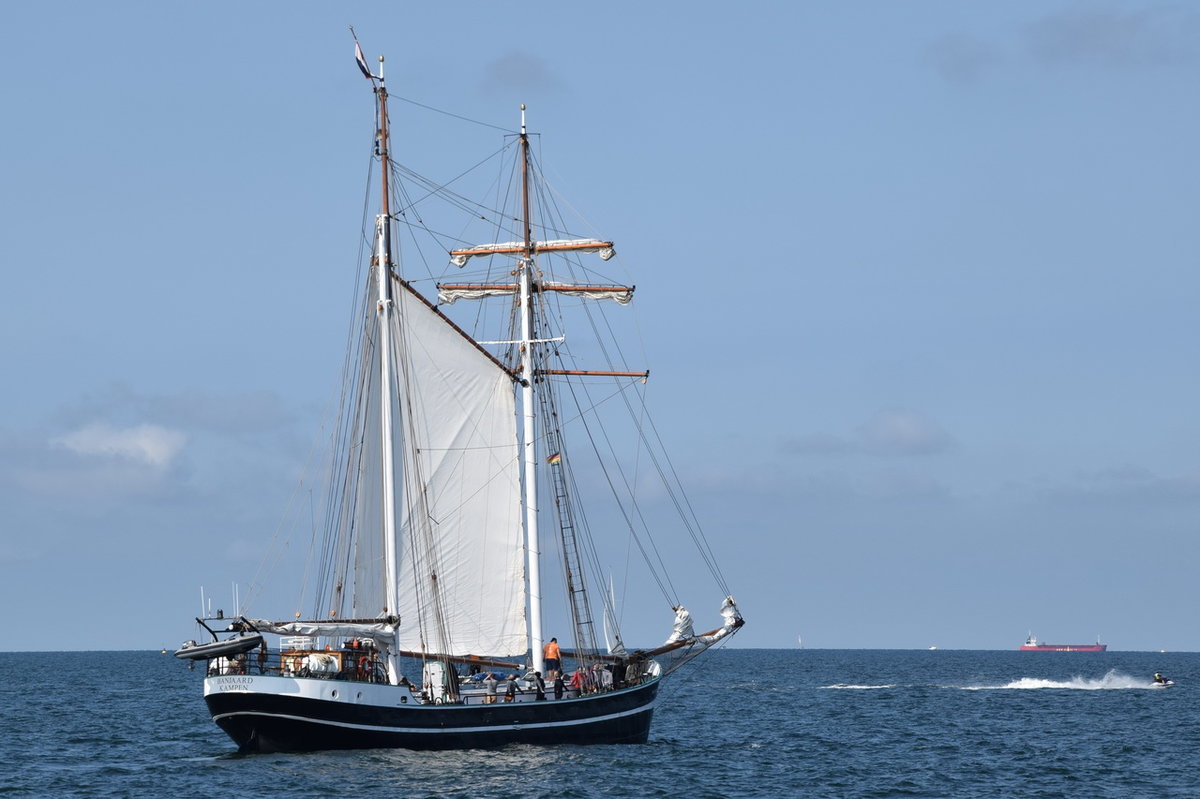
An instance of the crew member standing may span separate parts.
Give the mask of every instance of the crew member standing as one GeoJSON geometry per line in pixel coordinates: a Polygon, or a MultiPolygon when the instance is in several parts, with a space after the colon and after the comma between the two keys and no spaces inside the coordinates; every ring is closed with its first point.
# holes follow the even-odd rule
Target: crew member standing
{"type": "Polygon", "coordinates": [[[549,643],[544,646],[544,658],[547,678],[552,680],[561,673],[561,652],[556,638],[552,637],[549,643]]]}
{"type": "Polygon", "coordinates": [[[484,680],[485,690],[485,695],[484,704],[492,704],[496,703],[497,693],[497,680],[493,673],[488,672],[484,680]]]}

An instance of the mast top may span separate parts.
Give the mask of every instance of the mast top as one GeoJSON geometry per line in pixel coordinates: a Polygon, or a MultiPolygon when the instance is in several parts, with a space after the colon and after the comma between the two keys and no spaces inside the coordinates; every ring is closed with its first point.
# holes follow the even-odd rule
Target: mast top
{"type": "Polygon", "coordinates": [[[526,105],[522,103],[520,106],[521,116],[521,134],[522,136],[526,135],[526,124],[525,115],[526,105]]]}

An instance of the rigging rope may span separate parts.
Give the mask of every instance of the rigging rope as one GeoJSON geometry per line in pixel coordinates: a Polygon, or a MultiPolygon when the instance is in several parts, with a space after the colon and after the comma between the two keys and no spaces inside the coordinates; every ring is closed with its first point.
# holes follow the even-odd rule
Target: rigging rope
{"type": "Polygon", "coordinates": [[[512,134],[512,128],[497,125],[450,112],[407,98],[397,96],[389,93],[389,97],[432,112],[440,114],[463,121],[512,134]]]}

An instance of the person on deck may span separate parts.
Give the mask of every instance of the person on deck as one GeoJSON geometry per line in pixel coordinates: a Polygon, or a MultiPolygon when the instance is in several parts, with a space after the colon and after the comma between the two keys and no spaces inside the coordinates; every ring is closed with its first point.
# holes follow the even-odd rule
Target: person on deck
{"type": "Polygon", "coordinates": [[[553,679],[561,673],[561,652],[556,637],[552,637],[549,643],[544,646],[544,656],[546,672],[549,678],[553,679]]]}
{"type": "Polygon", "coordinates": [[[489,672],[484,679],[485,691],[485,704],[492,704],[496,702],[497,692],[497,680],[493,673],[489,672]]]}
{"type": "Polygon", "coordinates": [[[541,671],[535,671],[534,676],[535,700],[546,700],[545,683],[541,671]]]}
{"type": "Polygon", "coordinates": [[[623,658],[618,658],[611,666],[613,687],[618,689],[623,688],[626,675],[626,664],[623,658]]]}
{"type": "Polygon", "coordinates": [[[584,692],[585,683],[584,672],[582,668],[577,668],[570,679],[569,687],[575,691],[575,696],[581,696],[584,692]]]}
{"type": "Polygon", "coordinates": [[[596,664],[593,668],[593,675],[595,682],[595,690],[600,691],[608,691],[613,689],[613,681],[612,672],[602,664],[596,664]]]}
{"type": "Polygon", "coordinates": [[[505,695],[504,702],[511,702],[515,701],[516,691],[516,675],[511,674],[507,676],[505,695]]]}
{"type": "Polygon", "coordinates": [[[625,679],[625,683],[628,685],[635,685],[640,682],[641,670],[639,663],[635,661],[631,661],[626,668],[625,679]]]}

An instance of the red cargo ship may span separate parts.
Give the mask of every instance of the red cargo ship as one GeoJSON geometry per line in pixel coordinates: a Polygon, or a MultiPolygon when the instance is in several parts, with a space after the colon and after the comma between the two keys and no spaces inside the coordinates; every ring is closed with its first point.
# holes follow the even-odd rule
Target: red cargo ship
{"type": "Polygon", "coordinates": [[[1036,636],[1030,635],[1026,642],[1020,647],[1020,651],[1065,652],[1103,652],[1107,650],[1107,645],[1098,641],[1094,644],[1074,645],[1063,645],[1038,643],[1036,636]]]}

